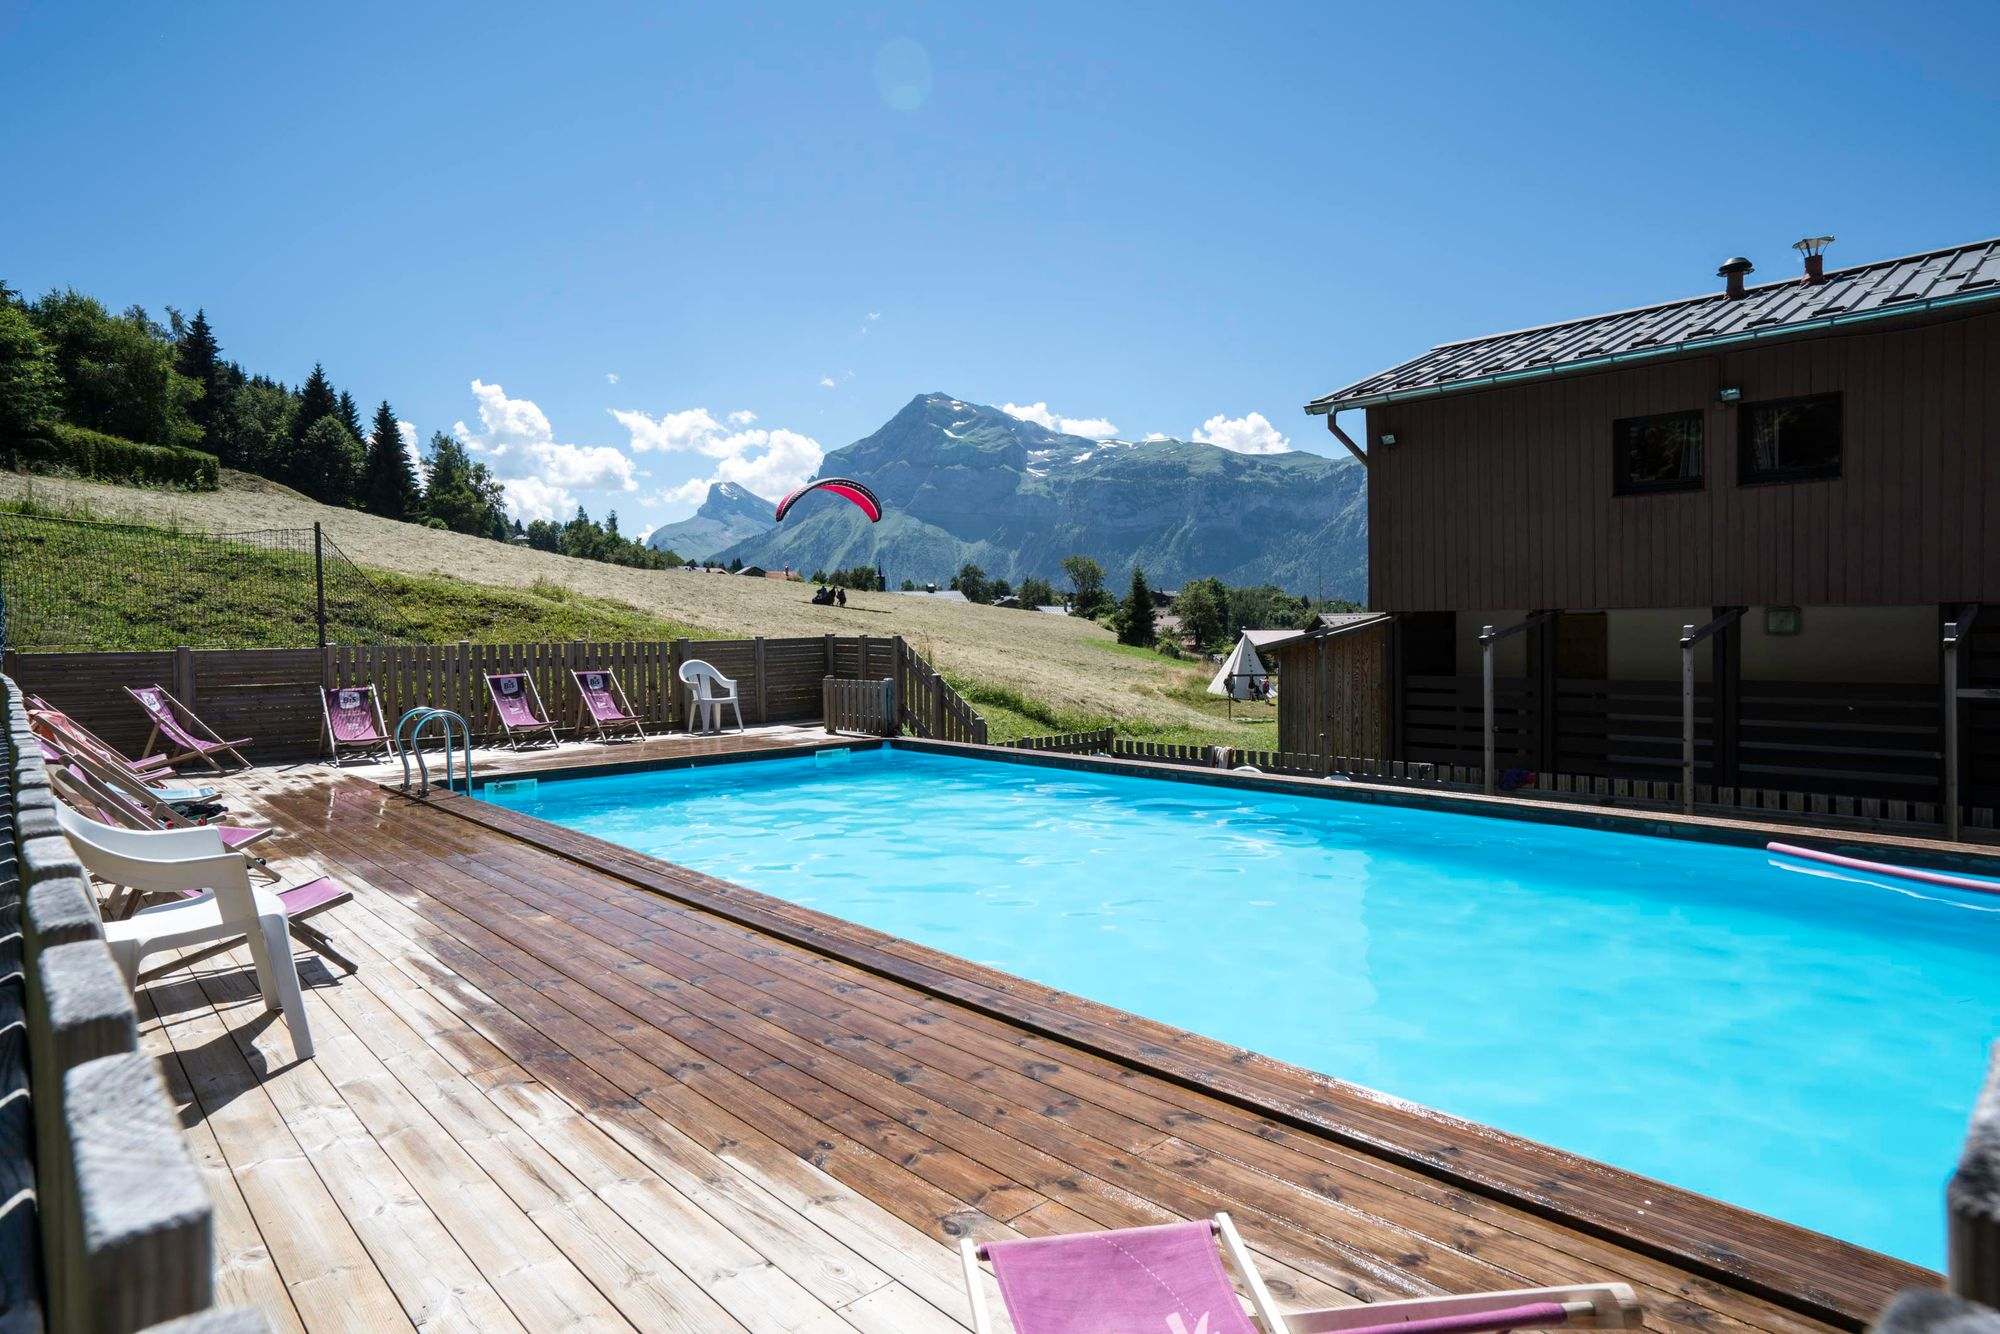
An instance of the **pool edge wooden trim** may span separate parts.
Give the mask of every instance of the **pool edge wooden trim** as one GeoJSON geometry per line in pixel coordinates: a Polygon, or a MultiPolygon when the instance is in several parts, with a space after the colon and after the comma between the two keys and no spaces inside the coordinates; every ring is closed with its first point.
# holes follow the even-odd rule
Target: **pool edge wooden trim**
{"type": "MultiPolygon", "coordinates": [[[[1863,1330],[1897,1290],[1940,1283],[1932,1271],[1701,1195],[987,968],[473,798],[435,792],[425,804],[627,884],[654,892],[1097,1056],[1398,1164],[1836,1326],[1863,1330]]],[[[987,754],[987,747],[923,745],[919,748],[987,754]]],[[[1154,777],[1157,767],[1119,764],[1154,777]]]]}

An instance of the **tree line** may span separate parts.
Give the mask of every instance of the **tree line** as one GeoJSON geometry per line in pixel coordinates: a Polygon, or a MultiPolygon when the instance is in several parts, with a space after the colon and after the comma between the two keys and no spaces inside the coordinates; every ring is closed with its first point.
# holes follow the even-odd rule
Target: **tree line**
{"type": "Polygon", "coordinates": [[[187,318],[170,306],[162,323],[137,304],[118,314],[72,288],[58,289],[30,302],[0,281],[0,446],[41,439],[69,427],[140,444],[202,451],[228,466],[290,486],[315,500],[388,518],[602,561],[660,569],[679,560],[618,533],[615,513],[600,525],[581,508],[567,524],[541,520],[526,527],[506,516],[501,482],[452,435],[434,432],[420,467],[386,398],[365,423],[357,400],[318,364],[296,389],[227,358],[204,309],[187,318]]]}

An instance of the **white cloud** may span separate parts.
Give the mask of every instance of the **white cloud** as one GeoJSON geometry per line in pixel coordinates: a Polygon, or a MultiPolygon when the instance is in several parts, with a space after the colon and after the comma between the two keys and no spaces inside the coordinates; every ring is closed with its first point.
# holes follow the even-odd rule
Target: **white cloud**
{"type": "Polygon", "coordinates": [[[561,487],[535,477],[504,479],[503,486],[503,503],[510,517],[525,523],[541,520],[565,521],[573,515],[579,503],[574,495],[561,487]]]}
{"type": "Polygon", "coordinates": [[[820,387],[831,389],[837,387],[837,382],[831,375],[823,375],[818,381],[820,387]]]}
{"type": "Polygon", "coordinates": [[[1077,418],[1060,416],[1052,411],[1046,402],[1040,401],[1027,405],[1002,403],[1001,410],[1019,419],[1032,422],[1050,430],[1091,439],[1104,439],[1117,435],[1117,428],[1109,420],[1102,418],[1077,418]]]}
{"type": "Polygon", "coordinates": [[[427,465],[422,453],[419,434],[414,422],[398,419],[396,425],[403,447],[420,479],[425,478],[427,465]]]}
{"type": "Polygon", "coordinates": [[[733,482],[766,497],[776,497],[794,488],[813,475],[825,453],[816,440],[796,431],[749,426],[756,416],[744,410],[729,414],[727,420],[741,429],[728,430],[705,408],[692,408],[655,417],[639,411],[612,410],[613,417],[630,432],[633,450],[694,453],[718,461],[711,475],[691,479],[658,493],[661,504],[697,505],[714,482],[733,482]]]}
{"type": "Polygon", "coordinates": [[[1289,439],[1259,412],[1253,411],[1242,418],[1230,418],[1217,414],[1208,419],[1191,435],[1194,441],[1213,444],[1232,451],[1247,454],[1271,454],[1285,452],[1291,448],[1289,439]]]}
{"type": "Polygon", "coordinates": [[[506,471],[520,475],[501,477],[508,489],[508,508],[515,517],[555,517],[542,511],[560,501],[565,511],[573,511],[576,501],[569,488],[635,491],[639,485],[632,459],[622,451],[609,445],[582,445],[557,441],[548,417],[532,400],[508,397],[502,386],[475,379],[470,385],[477,402],[481,429],[475,432],[465,421],[454,422],[453,433],[469,450],[491,458],[506,471]]]}
{"type": "Polygon", "coordinates": [[[1143,438],[1144,442],[1151,442],[1164,441],[1171,438],[1164,433],[1158,432],[1149,432],[1143,438]]]}

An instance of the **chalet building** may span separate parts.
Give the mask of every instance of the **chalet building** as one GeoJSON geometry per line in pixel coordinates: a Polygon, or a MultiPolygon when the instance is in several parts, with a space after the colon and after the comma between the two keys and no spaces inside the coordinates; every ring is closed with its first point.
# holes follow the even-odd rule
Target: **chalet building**
{"type": "Polygon", "coordinates": [[[1947,712],[1955,712],[1963,804],[2000,805],[2000,703],[1945,690],[1948,672],[1965,689],[2000,685],[2000,240],[1829,270],[1818,237],[1801,243],[1802,272],[1755,285],[1749,260],[1726,261],[1711,294],[1446,344],[1307,404],[1369,469],[1370,608],[1392,618],[1381,634],[1381,724],[1387,758],[1479,766],[1485,742],[1482,632],[1493,628],[1496,769],[1671,780],[1682,777],[1683,635],[1693,626],[1696,783],[1934,802],[1945,792],[1947,712]],[[1948,661],[1947,630],[1972,620],[1948,661]]]}

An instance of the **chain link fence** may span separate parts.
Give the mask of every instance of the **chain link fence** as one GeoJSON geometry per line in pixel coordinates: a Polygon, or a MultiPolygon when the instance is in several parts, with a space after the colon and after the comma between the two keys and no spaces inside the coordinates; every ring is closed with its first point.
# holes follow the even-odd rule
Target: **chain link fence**
{"type": "Polygon", "coordinates": [[[311,647],[327,644],[381,644],[406,642],[395,600],[357,567],[318,527],[213,533],[96,521],[0,510],[0,646],[19,651],[151,651],[175,648],[311,647]]]}

